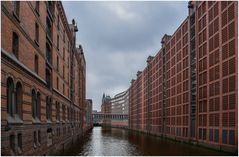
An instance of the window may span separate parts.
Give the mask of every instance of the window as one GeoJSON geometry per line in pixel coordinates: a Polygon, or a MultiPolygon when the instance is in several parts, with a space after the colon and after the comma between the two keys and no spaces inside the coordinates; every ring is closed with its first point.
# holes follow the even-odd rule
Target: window
{"type": "Polygon", "coordinates": [[[22,134],[20,132],[18,135],[18,150],[19,148],[21,152],[22,149],[22,134]]]}
{"type": "Polygon", "coordinates": [[[40,2],[38,1],[36,1],[35,8],[35,10],[39,16],[39,12],[40,8],[39,10],[40,6],[40,2]]]}
{"type": "Polygon", "coordinates": [[[219,131],[220,130],[216,129],[214,131],[214,142],[219,142],[219,131]]]}
{"type": "Polygon", "coordinates": [[[35,149],[37,146],[37,133],[38,132],[34,131],[34,145],[33,145],[35,149]]]}
{"type": "Polygon", "coordinates": [[[38,143],[40,146],[41,142],[41,132],[42,131],[38,130],[38,143]]]}
{"type": "Polygon", "coordinates": [[[32,93],[32,116],[34,119],[38,119],[39,121],[40,117],[40,100],[41,102],[40,97],[40,93],[38,92],[37,94],[33,88],[32,93]]]}
{"type": "Polygon", "coordinates": [[[60,22],[59,17],[59,13],[57,16],[57,25],[58,31],[60,29],[59,24],[60,22]]]}
{"type": "Polygon", "coordinates": [[[56,132],[57,130],[57,136],[60,136],[61,132],[60,128],[57,128],[56,132]]]}
{"type": "Polygon", "coordinates": [[[59,78],[57,76],[57,89],[59,89],[59,78]]]}
{"type": "Polygon", "coordinates": [[[59,73],[59,57],[57,55],[57,70],[59,73]]]}
{"type": "Polygon", "coordinates": [[[49,18],[47,15],[46,20],[46,28],[47,36],[51,41],[52,39],[52,23],[51,23],[49,18]]]}
{"type": "Polygon", "coordinates": [[[41,111],[40,113],[41,107],[41,96],[39,92],[37,94],[37,101],[36,112],[37,110],[36,114],[38,119],[40,120],[41,118],[41,111]]]}
{"type": "Polygon", "coordinates": [[[7,81],[7,111],[10,116],[13,116],[14,112],[14,107],[15,109],[14,104],[14,100],[13,102],[14,96],[14,87],[13,80],[10,78],[8,78],[7,81]]]}
{"type": "Polygon", "coordinates": [[[47,87],[50,88],[51,88],[51,74],[49,70],[47,68],[46,70],[46,79],[47,87]]]}
{"type": "Polygon", "coordinates": [[[63,118],[62,118],[64,122],[66,120],[65,115],[65,105],[62,105],[62,110],[63,118]]]}
{"type": "Polygon", "coordinates": [[[66,127],[64,127],[63,130],[63,135],[67,134],[66,133],[66,127]]]}
{"type": "MultiPolygon", "coordinates": [[[[68,98],[70,96],[70,92],[69,87],[67,91],[68,91],[68,98]]],[[[69,81],[68,80],[68,82],[69,82],[69,81]]]]}
{"type": "Polygon", "coordinates": [[[235,145],[235,131],[234,130],[230,130],[229,133],[229,144],[234,145],[235,145]]]}
{"type": "Polygon", "coordinates": [[[52,102],[52,99],[48,97],[47,96],[46,102],[47,100],[46,104],[47,102],[46,107],[46,117],[48,121],[51,121],[52,111],[52,104],[51,106],[52,102]]]}
{"type": "Polygon", "coordinates": [[[222,133],[222,143],[227,144],[227,130],[223,130],[222,133]]]}
{"type": "Polygon", "coordinates": [[[65,93],[65,86],[63,82],[63,96],[65,93]]]}
{"type": "Polygon", "coordinates": [[[19,17],[20,5],[20,1],[13,1],[13,12],[16,17],[19,17]]]}
{"type": "Polygon", "coordinates": [[[47,42],[46,45],[46,60],[49,62],[47,63],[51,63],[52,57],[51,48],[49,44],[47,42]]]}
{"type": "Polygon", "coordinates": [[[203,129],[203,140],[206,140],[206,129],[203,129]]]}
{"type": "Polygon", "coordinates": [[[70,115],[69,107],[67,107],[67,118],[69,122],[69,113],[70,115]]]}
{"type": "Polygon", "coordinates": [[[38,55],[35,55],[34,63],[35,65],[35,71],[38,75],[38,68],[39,70],[38,65],[38,55]]]}
{"type": "Polygon", "coordinates": [[[57,48],[59,51],[59,35],[57,35],[57,48]]]}
{"type": "Polygon", "coordinates": [[[18,55],[19,51],[18,53],[19,49],[19,39],[18,35],[14,32],[13,31],[12,42],[12,52],[18,59],[18,55]]]}
{"type": "Polygon", "coordinates": [[[40,45],[38,44],[39,42],[39,26],[36,22],[35,24],[35,41],[38,47],[40,45]]]}
{"type": "Polygon", "coordinates": [[[32,117],[35,118],[37,117],[37,105],[36,94],[35,90],[32,90],[32,117]]]}
{"type": "Polygon", "coordinates": [[[58,102],[56,102],[56,120],[59,121],[60,119],[60,107],[58,102]]]}
{"type": "Polygon", "coordinates": [[[47,146],[51,146],[52,144],[52,130],[53,129],[49,128],[47,130],[47,146]]]}
{"type": "Polygon", "coordinates": [[[16,86],[16,100],[15,98],[16,102],[15,101],[16,104],[15,109],[15,113],[20,117],[18,118],[22,118],[22,96],[23,98],[22,86],[20,82],[18,82],[16,86]]]}
{"type": "Polygon", "coordinates": [[[65,48],[63,46],[63,60],[65,60],[65,48]]]}
{"type": "Polygon", "coordinates": [[[63,79],[65,79],[65,68],[63,64],[63,79]]]}
{"type": "Polygon", "coordinates": [[[63,32],[63,41],[65,44],[65,29],[63,32]]]}
{"type": "Polygon", "coordinates": [[[12,152],[15,153],[15,135],[10,135],[10,147],[12,152]]]}

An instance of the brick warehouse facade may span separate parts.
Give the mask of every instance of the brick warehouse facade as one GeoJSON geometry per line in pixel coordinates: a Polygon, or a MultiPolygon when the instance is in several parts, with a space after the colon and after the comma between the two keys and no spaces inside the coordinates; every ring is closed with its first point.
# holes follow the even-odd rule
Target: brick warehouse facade
{"type": "Polygon", "coordinates": [[[237,104],[238,96],[238,72],[237,74],[238,66],[238,2],[223,2],[203,1],[201,2],[189,2],[188,6],[189,14],[172,36],[166,35],[161,39],[162,47],[155,56],[149,56],[147,60],[147,65],[145,69],[137,72],[137,78],[132,80],[129,90],[129,125],[130,129],[167,137],[178,140],[190,142],[228,151],[238,151],[238,102],[237,104]]]}
{"type": "Polygon", "coordinates": [[[61,2],[50,2],[40,1],[22,2],[18,1],[12,2],[1,2],[1,40],[1,122],[1,149],[2,155],[45,155],[54,153],[64,149],[68,145],[78,139],[83,132],[83,123],[85,107],[85,60],[82,47],[76,48],[75,46],[77,27],[74,20],[69,25],[61,2]]]}

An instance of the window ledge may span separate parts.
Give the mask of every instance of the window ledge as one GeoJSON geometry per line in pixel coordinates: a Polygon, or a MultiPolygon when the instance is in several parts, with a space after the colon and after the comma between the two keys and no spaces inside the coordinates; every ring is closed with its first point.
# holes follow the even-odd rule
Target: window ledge
{"type": "Polygon", "coordinates": [[[7,119],[8,123],[11,124],[23,124],[23,122],[19,117],[18,115],[14,115],[13,117],[9,115],[7,119]]]}
{"type": "Polygon", "coordinates": [[[18,154],[22,154],[22,151],[20,147],[18,147],[17,150],[18,150],[18,154]]]}
{"type": "Polygon", "coordinates": [[[37,46],[39,47],[39,42],[35,39],[34,41],[37,46]]]}
{"type": "Polygon", "coordinates": [[[47,123],[50,124],[53,122],[51,120],[47,120],[47,123]]]}
{"type": "Polygon", "coordinates": [[[18,14],[17,16],[15,12],[13,12],[13,15],[18,22],[20,23],[20,20],[18,14]]]}
{"type": "Polygon", "coordinates": [[[37,118],[32,118],[32,123],[36,124],[40,124],[41,123],[39,119],[37,118]]]}
{"type": "Polygon", "coordinates": [[[38,16],[40,16],[39,9],[38,11],[35,7],[35,12],[36,12],[38,16]]]}

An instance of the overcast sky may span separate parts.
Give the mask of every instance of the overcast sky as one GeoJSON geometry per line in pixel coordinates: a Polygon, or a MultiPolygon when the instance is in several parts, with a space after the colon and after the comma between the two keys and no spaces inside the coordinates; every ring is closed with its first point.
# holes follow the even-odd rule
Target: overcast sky
{"type": "Polygon", "coordinates": [[[146,65],[146,60],[149,55],[155,55],[161,47],[161,39],[165,33],[171,35],[177,29],[187,16],[188,11],[187,6],[188,1],[182,2],[165,1],[151,2],[100,2],[101,1],[95,2],[90,1],[86,2],[80,1],[63,1],[63,5],[69,22],[74,18],[78,26],[77,40],[77,44],[81,44],[83,47],[86,60],[86,85],[86,97],[93,99],[93,109],[100,110],[102,96],[104,92],[112,97],[118,93],[128,89],[132,78],[135,78],[138,70],[143,70],[146,65]]]}

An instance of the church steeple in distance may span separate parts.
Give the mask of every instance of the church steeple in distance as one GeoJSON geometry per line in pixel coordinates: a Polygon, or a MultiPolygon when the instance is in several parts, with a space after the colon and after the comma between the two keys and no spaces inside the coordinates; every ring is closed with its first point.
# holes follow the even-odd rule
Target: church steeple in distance
{"type": "Polygon", "coordinates": [[[105,93],[103,93],[102,101],[102,105],[104,103],[105,95],[105,93]]]}

